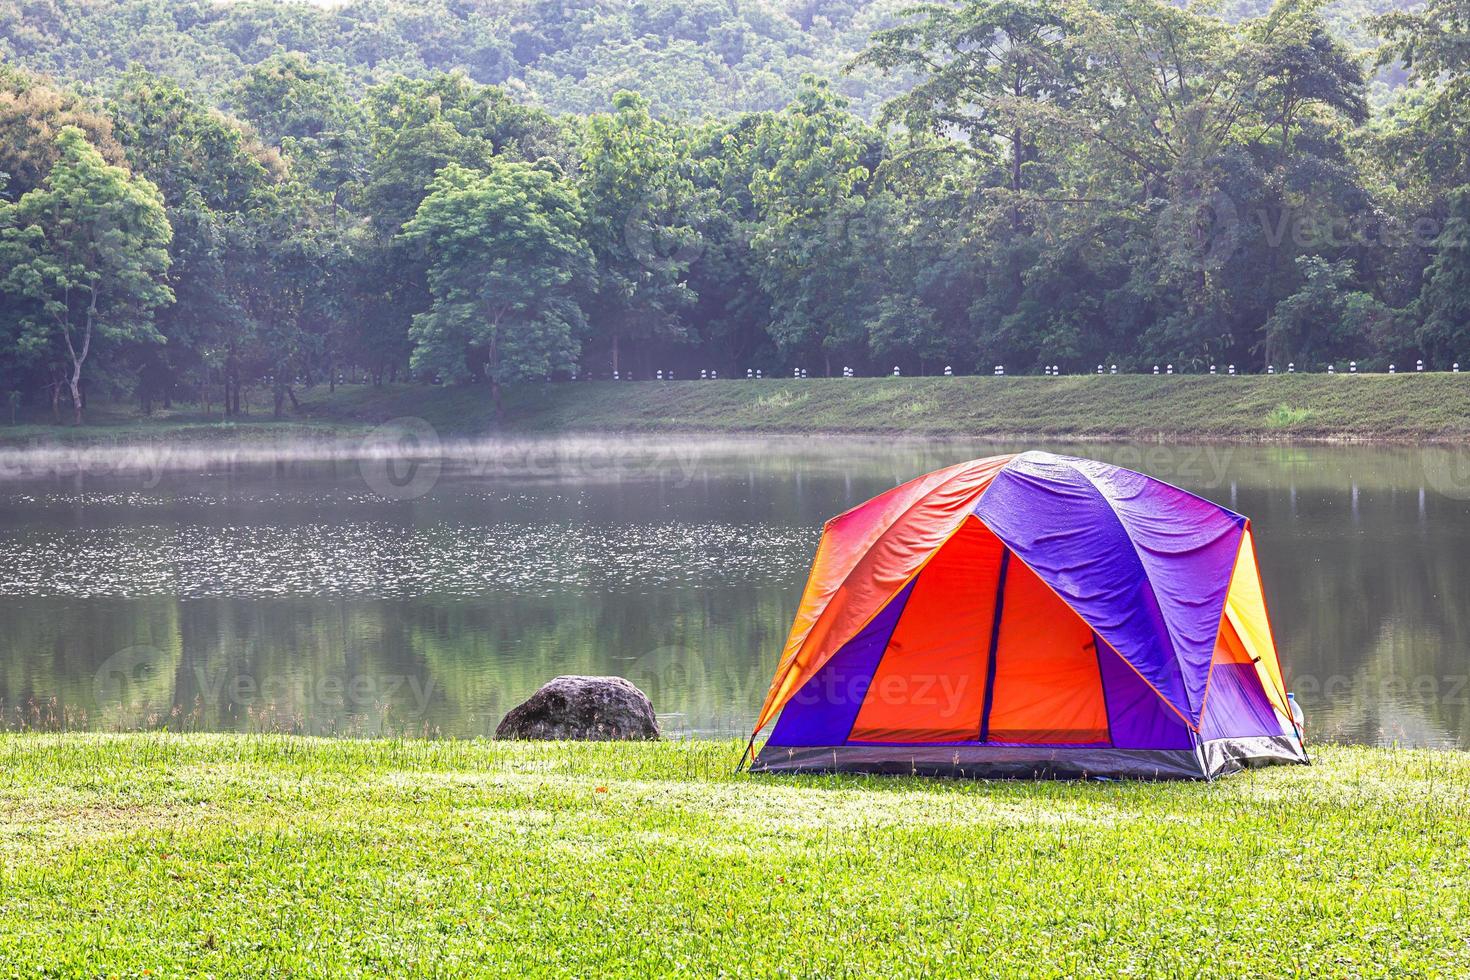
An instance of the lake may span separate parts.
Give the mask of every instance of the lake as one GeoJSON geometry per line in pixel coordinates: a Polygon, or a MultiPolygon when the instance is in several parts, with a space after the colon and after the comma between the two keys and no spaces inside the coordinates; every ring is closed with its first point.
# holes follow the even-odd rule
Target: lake
{"type": "MultiPolygon", "coordinates": [[[[952,462],[1026,447],[949,440],[578,438],[440,445],[426,432],[417,444],[390,431],[362,444],[199,445],[155,450],[0,450],[0,722],[7,728],[262,730],[349,735],[488,736],[505,711],[557,673],[620,674],[648,691],[668,733],[702,736],[746,734],[769,682],[824,519],[915,475],[952,462]],[[432,446],[428,457],[408,456],[402,445],[432,446]]],[[[1316,738],[1379,744],[1463,746],[1470,742],[1470,459],[1456,449],[1353,446],[1034,444],[1107,460],[1164,478],[1251,517],[1283,664],[1316,738]]]]}

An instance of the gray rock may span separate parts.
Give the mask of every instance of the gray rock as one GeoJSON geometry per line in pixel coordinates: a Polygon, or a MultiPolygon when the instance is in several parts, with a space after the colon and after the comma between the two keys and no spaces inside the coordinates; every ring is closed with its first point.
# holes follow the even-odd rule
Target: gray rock
{"type": "Polygon", "coordinates": [[[524,740],[658,740],[660,735],[652,704],[647,696],[633,684],[622,678],[565,675],[554,678],[504,717],[494,733],[497,739],[524,740]]]}

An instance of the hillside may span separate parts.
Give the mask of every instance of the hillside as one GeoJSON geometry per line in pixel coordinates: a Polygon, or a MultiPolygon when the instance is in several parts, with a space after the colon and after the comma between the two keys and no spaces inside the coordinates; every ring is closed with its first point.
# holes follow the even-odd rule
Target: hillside
{"type": "MultiPolygon", "coordinates": [[[[863,116],[903,88],[902,79],[882,79],[869,72],[843,77],[839,69],[864,47],[873,31],[892,25],[912,0],[750,0],[737,4],[705,0],[652,0],[635,4],[606,0],[352,0],[340,3],[270,0],[234,3],[201,0],[0,0],[0,57],[55,76],[85,82],[106,82],[136,63],[224,101],[224,88],[249,66],[288,50],[343,67],[356,88],[400,73],[415,77],[459,69],[481,84],[504,84],[526,101],[553,110],[582,113],[607,110],[618,89],[636,89],[648,97],[657,113],[703,116],[779,108],[790,101],[803,74],[832,78],[863,116]]],[[[1370,43],[1362,18],[1405,4],[1402,0],[1341,0],[1328,6],[1326,17],[1338,34],[1356,48],[1370,43]]],[[[1260,16],[1271,5],[1263,0],[1231,0],[1220,7],[1229,20],[1260,16]]]]}
{"type": "MultiPolygon", "coordinates": [[[[660,114],[718,115],[734,111],[775,109],[789,103],[804,73],[833,78],[875,30],[889,25],[910,0],[756,0],[735,4],[706,0],[656,0],[634,4],[605,0],[426,0],[358,0],[337,4],[314,4],[296,0],[254,0],[248,3],[218,3],[199,0],[0,0],[0,56],[55,76],[87,82],[107,81],[136,63],[215,97],[248,66],[285,51],[301,52],[318,61],[342,65],[356,88],[400,73],[415,77],[457,69],[484,84],[503,84],[532,104],[577,113],[607,110],[618,89],[641,90],[660,114]]],[[[897,90],[894,80],[843,78],[839,87],[867,112],[897,90]]]]}

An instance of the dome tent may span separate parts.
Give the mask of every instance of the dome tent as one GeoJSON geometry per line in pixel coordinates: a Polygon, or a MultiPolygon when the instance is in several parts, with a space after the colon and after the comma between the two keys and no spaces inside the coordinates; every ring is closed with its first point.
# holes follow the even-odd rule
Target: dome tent
{"type": "Polygon", "coordinates": [[[752,771],[858,771],[966,776],[1208,778],[1259,764],[1308,761],[1291,717],[1264,601],[1248,519],[1152,477],[1103,463],[1037,451],[960,463],[905,483],[827,522],[791,632],[755,727],[756,736],[775,718],[777,725],[752,764],[752,771]]]}

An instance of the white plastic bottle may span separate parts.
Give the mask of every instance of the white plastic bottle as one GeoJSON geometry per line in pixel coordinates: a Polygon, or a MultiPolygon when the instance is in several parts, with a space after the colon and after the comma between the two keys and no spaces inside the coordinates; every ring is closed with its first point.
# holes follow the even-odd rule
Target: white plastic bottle
{"type": "Polygon", "coordinates": [[[1286,697],[1292,720],[1295,727],[1295,733],[1299,740],[1304,740],[1305,724],[1304,712],[1292,692],[1288,692],[1286,697]]]}

